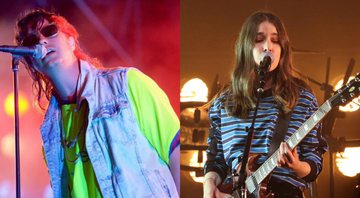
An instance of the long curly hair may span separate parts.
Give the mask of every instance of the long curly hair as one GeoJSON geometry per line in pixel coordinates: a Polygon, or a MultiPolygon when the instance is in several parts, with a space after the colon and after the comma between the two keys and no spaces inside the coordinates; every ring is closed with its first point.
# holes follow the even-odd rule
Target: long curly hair
{"type": "MultiPolygon", "coordinates": [[[[18,19],[16,29],[16,42],[18,45],[22,45],[25,38],[31,34],[38,33],[44,22],[45,21],[56,24],[59,30],[64,33],[68,37],[73,37],[75,41],[75,48],[74,52],[75,56],[79,59],[84,60],[89,62],[97,67],[102,67],[101,63],[95,58],[91,58],[86,54],[84,53],[79,44],[78,37],[79,39],[79,34],[75,28],[63,17],[53,12],[49,12],[45,10],[41,9],[35,9],[37,10],[28,11],[23,14],[23,16],[18,19]]],[[[43,110],[45,110],[49,100],[53,93],[53,86],[47,77],[35,69],[34,64],[35,64],[33,58],[29,56],[25,56],[22,60],[25,66],[33,81],[33,90],[35,97],[35,101],[39,107],[43,110]]]]}
{"type": "Polygon", "coordinates": [[[309,88],[305,81],[300,79],[298,73],[293,66],[291,55],[291,48],[288,35],[284,26],[280,19],[274,13],[263,11],[258,11],[249,16],[244,23],[235,44],[235,67],[232,73],[232,76],[230,84],[226,91],[227,91],[229,95],[226,101],[226,107],[230,114],[239,117],[246,117],[251,109],[255,107],[256,94],[254,85],[257,80],[257,75],[255,71],[256,65],[252,52],[255,42],[257,32],[259,26],[262,22],[267,21],[274,25],[278,33],[279,43],[281,47],[281,53],[278,67],[272,72],[272,85],[271,89],[276,101],[282,108],[286,112],[296,105],[300,90],[300,87],[309,88]]]}

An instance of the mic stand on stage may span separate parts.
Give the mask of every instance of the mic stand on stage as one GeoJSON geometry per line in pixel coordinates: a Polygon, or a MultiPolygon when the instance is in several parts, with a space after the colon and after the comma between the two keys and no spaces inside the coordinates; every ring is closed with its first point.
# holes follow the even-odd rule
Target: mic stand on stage
{"type": "Polygon", "coordinates": [[[14,74],[14,109],[15,129],[15,150],[16,170],[16,198],[20,198],[21,197],[20,182],[20,145],[19,141],[20,137],[19,132],[19,114],[18,93],[18,73],[19,63],[22,56],[17,55],[13,54],[12,57],[12,70],[14,74]]]}
{"type": "Polygon", "coordinates": [[[47,49],[41,44],[36,45],[31,47],[21,46],[16,46],[0,45],[0,51],[10,53],[12,54],[12,70],[14,74],[14,107],[15,129],[15,150],[16,172],[16,197],[19,198],[21,197],[20,184],[20,146],[19,142],[20,138],[19,131],[19,115],[18,92],[18,78],[19,62],[22,57],[27,55],[31,56],[36,59],[40,59],[45,57],[47,53],[47,49]]]}
{"type": "Polygon", "coordinates": [[[258,75],[259,85],[257,89],[257,97],[256,104],[252,121],[251,126],[250,128],[246,127],[246,130],[248,133],[242,160],[240,156],[239,155],[238,161],[240,161],[241,159],[241,167],[239,173],[234,172],[233,176],[239,176],[238,182],[236,183],[235,181],[233,188],[233,192],[235,192],[237,197],[246,198],[247,196],[245,181],[247,176],[246,173],[246,169],[249,157],[251,146],[252,138],[253,140],[255,122],[258,108],[261,97],[264,90],[263,90],[265,83],[265,76],[267,68],[262,67],[258,67],[260,68],[257,68],[258,75]]]}

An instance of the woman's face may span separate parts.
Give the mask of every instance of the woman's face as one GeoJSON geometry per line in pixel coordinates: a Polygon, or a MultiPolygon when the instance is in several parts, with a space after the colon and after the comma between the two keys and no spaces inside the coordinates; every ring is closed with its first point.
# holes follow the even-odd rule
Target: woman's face
{"type": "MultiPolygon", "coordinates": [[[[48,76],[54,75],[60,69],[66,69],[67,66],[70,65],[69,63],[73,62],[76,58],[73,52],[75,48],[74,40],[72,37],[68,37],[62,32],[58,29],[57,33],[51,36],[47,37],[40,33],[39,43],[47,48],[47,53],[45,57],[41,59],[35,59],[35,66],[38,71],[48,76]]],[[[52,24],[47,21],[45,21],[39,29],[43,29],[52,24]]]]}
{"type": "Polygon", "coordinates": [[[259,25],[257,34],[256,34],[254,47],[253,48],[253,54],[255,62],[259,65],[260,65],[260,63],[263,59],[266,51],[270,52],[273,56],[273,61],[269,70],[269,71],[273,71],[278,65],[280,60],[281,50],[280,42],[277,30],[273,24],[267,21],[264,21],[259,25]]]}

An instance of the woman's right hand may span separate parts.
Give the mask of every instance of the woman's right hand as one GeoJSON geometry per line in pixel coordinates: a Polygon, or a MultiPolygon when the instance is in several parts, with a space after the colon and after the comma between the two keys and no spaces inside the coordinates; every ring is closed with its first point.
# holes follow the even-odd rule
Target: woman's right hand
{"type": "Polygon", "coordinates": [[[229,194],[223,193],[217,188],[215,179],[211,178],[207,178],[204,180],[203,187],[203,198],[230,198],[233,197],[229,194]]]}

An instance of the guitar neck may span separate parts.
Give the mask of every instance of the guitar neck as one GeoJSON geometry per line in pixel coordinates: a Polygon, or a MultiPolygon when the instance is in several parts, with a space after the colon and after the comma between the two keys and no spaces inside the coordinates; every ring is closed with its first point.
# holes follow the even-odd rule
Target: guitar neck
{"type": "MultiPolygon", "coordinates": [[[[314,128],[316,124],[320,122],[329,111],[335,106],[341,104],[345,104],[354,98],[360,95],[360,73],[358,73],[355,78],[338,90],[336,94],[334,95],[323,104],[319,108],[306,122],[299,127],[299,128],[286,142],[291,149],[294,149],[307,134],[314,128]]],[[[279,157],[279,149],[277,149],[257,170],[246,179],[246,187],[250,193],[254,193],[257,188],[262,181],[266,178],[277,165],[277,160],[279,157]]]]}
{"type": "Polygon", "coordinates": [[[331,103],[330,105],[330,100],[328,100],[300,127],[299,128],[286,142],[290,148],[290,149],[294,149],[301,141],[315,126],[315,125],[319,123],[332,108],[331,103]]]}
{"type": "MultiPolygon", "coordinates": [[[[324,117],[332,108],[331,99],[329,99],[304,123],[297,130],[286,142],[292,150],[301,142],[301,141],[324,117]]],[[[273,169],[275,169],[277,165],[277,160],[279,157],[279,149],[277,149],[253,174],[247,178],[245,182],[248,189],[251,194],[261,182],[271,173],[273,169]]]]}

